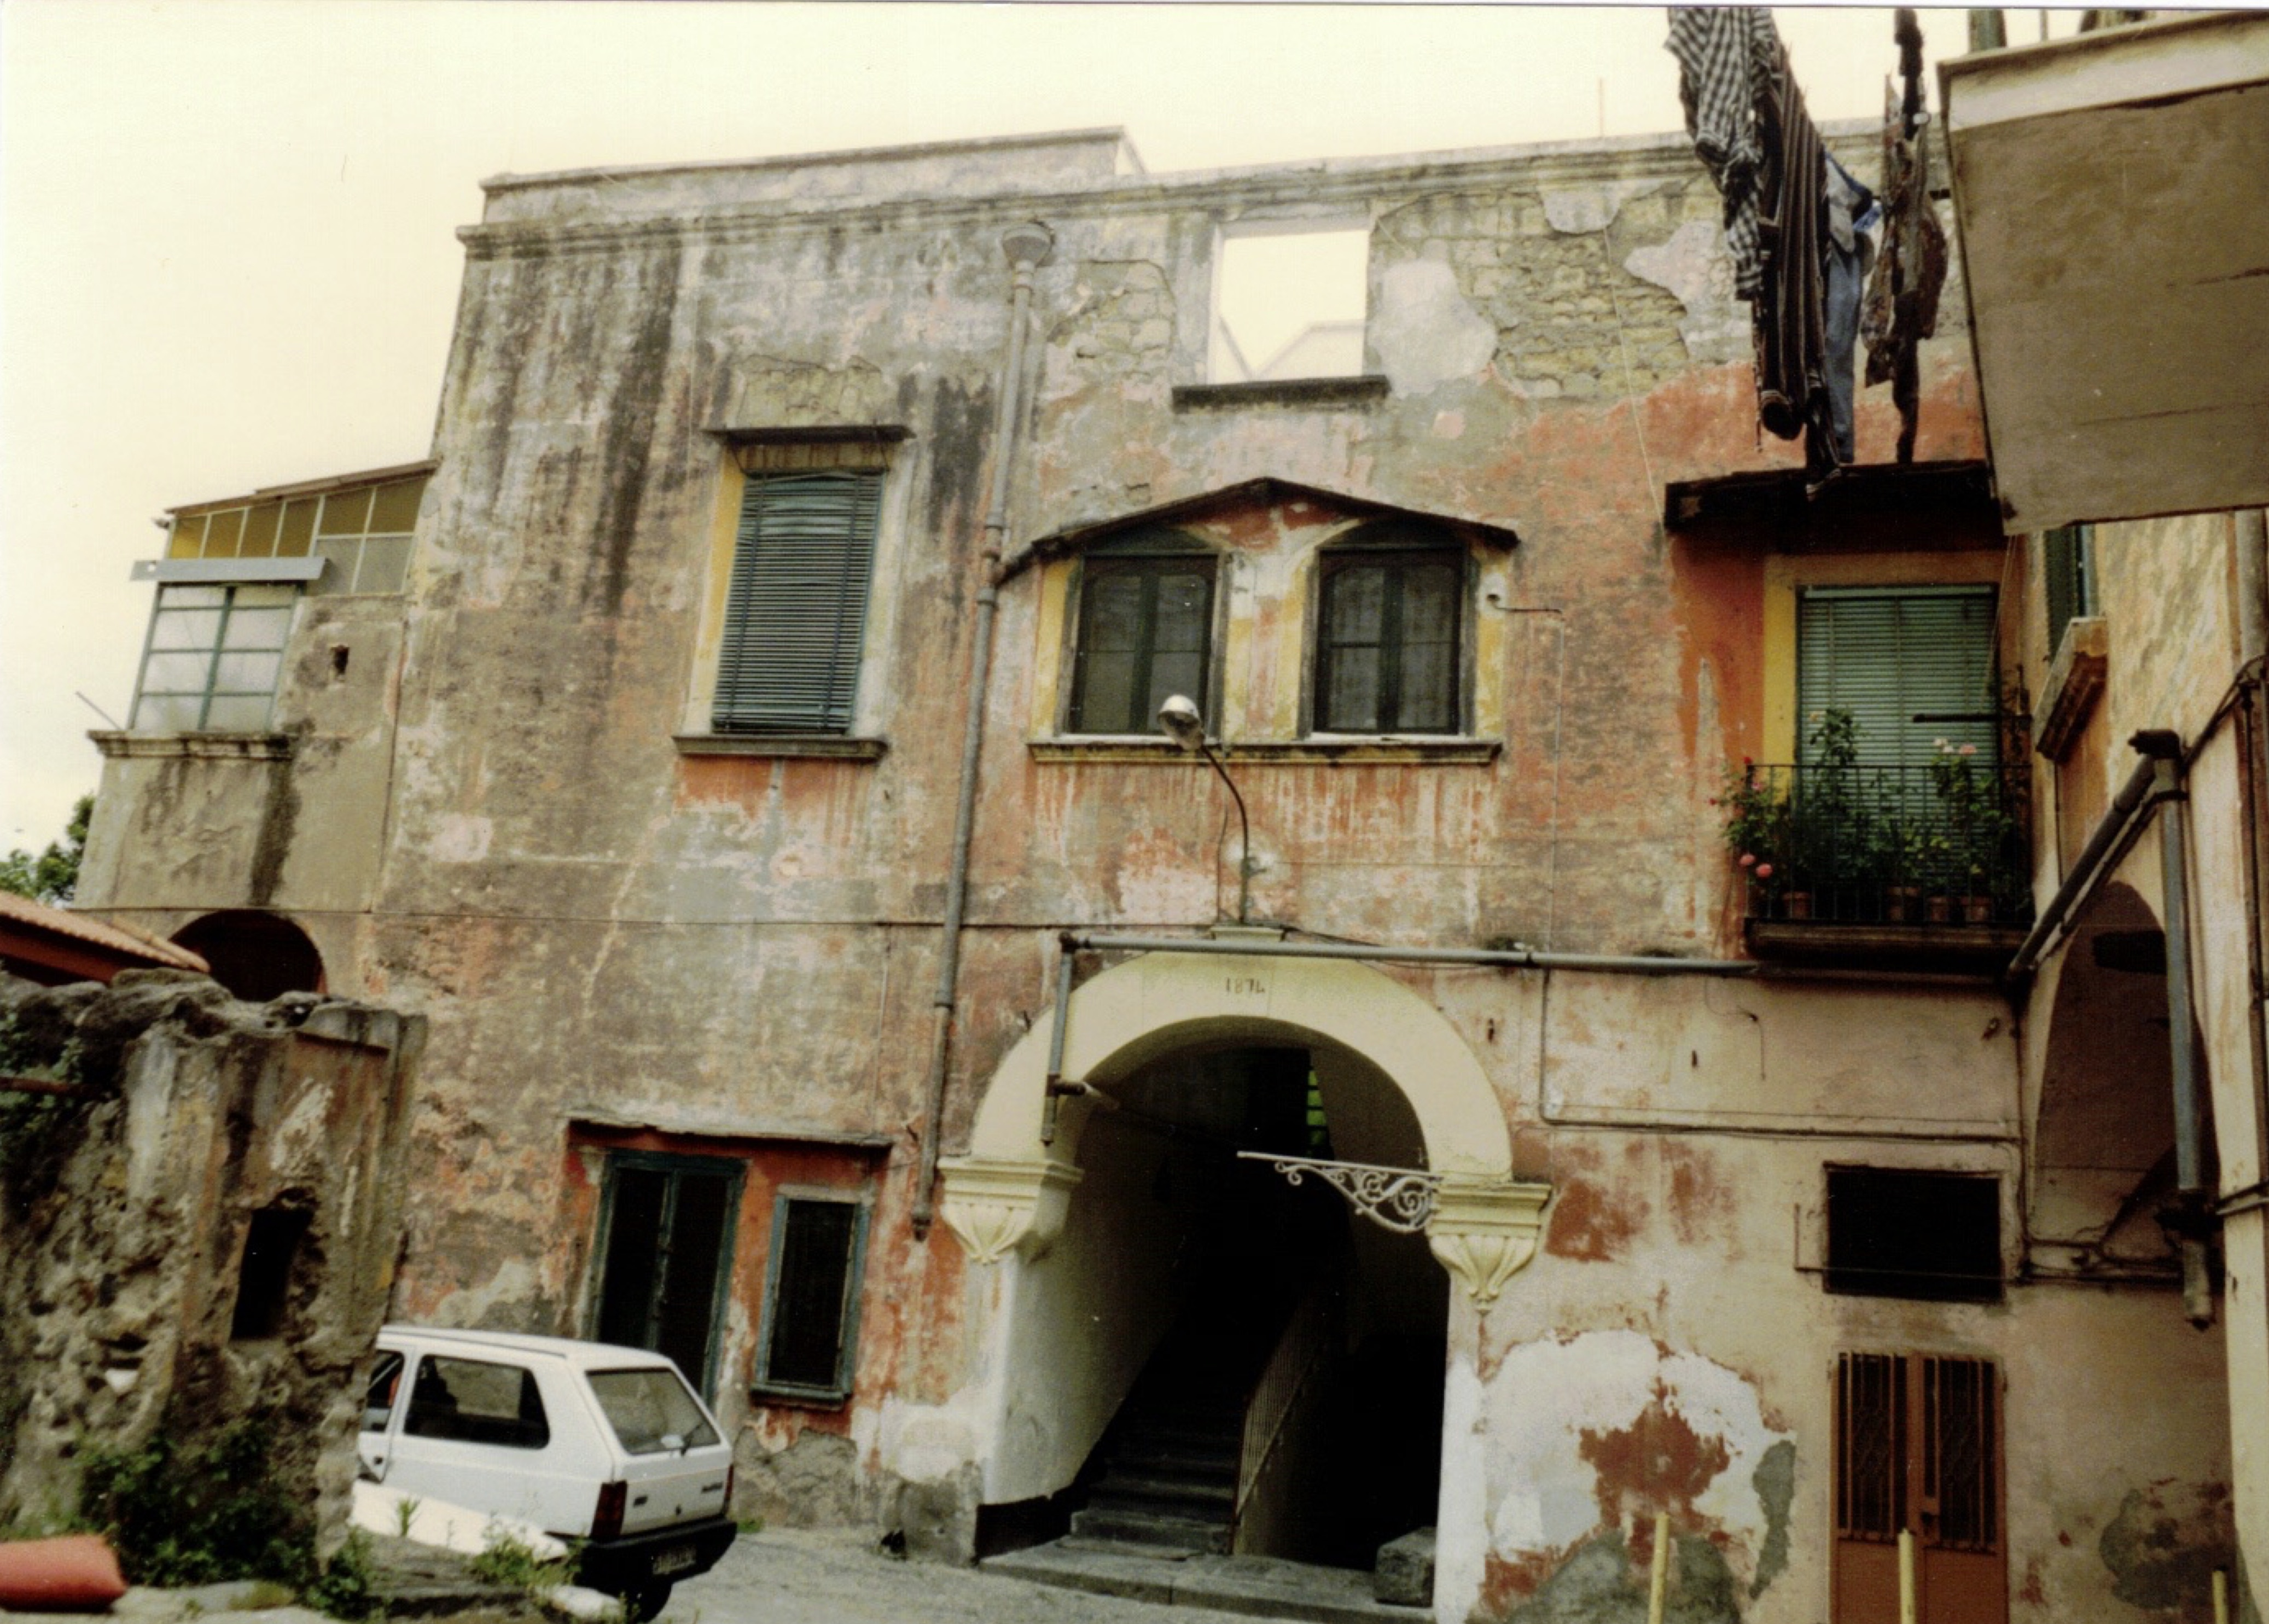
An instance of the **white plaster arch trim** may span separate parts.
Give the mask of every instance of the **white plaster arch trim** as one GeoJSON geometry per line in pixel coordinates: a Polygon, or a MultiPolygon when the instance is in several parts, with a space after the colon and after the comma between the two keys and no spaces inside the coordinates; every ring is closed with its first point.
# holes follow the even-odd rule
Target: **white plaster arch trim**
{"type": "MultiPolygon", "coordinates": [[[[1075,991],[1069,1000],[1062,1075],[1104,1086],[1193,1043],[1318,1037],[1360,1055],[1386,1076],[1408,1100],[1424,1140],[1429,1169],[1444,1180],[1427,1232],[1433,1252],[1482,1305],[1534,1255],[1550,1187],[1512,1178],[1511,1135],[1498,1096],[1466,1043],[1433,1004],[1376,969],[1356,961],[1176,953],[1159,949],[1106,969],[1075,991]]],[[[1037,1257],[1059,1230],[1079,1174],[1075,1147],[1093,1106],[1075,1098],[1062,1103],[1054,1144],[1041,1142],[1051,1029],[1043,1022],[1022,1037],[997,1067],[979,1109],[967,1155],[945,1159],[942,1216],[978,1263],[994,1262],[1012,1251],[1037,1257]]]]}

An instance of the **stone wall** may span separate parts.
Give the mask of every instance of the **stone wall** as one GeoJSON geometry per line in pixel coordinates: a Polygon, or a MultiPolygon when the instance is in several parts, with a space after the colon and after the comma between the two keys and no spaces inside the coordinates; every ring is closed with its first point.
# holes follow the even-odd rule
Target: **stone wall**
{"type": "Polygon", "coordinates": [[[89,982],[48,990],[0,978],[0,1037],[9,1072],[55,1077],[78,1090],[70,1095],[8,1094],[0,1187],[0,1523],[48,1524],[75,1509],[84,1450],[137,1450],[162,1428],[177,1449],[193,1448],[241,1419],[266,1426],[277,1480],[332,1539],[342,1535],[352,1480],[362,1373],[386,1311],[401,1235],[410,1105],[425,1022],[371,1006],[296,993],[262,1007],[239,1002],[210,979],[181,971],[124,971],[108,989],[89,982]]]}

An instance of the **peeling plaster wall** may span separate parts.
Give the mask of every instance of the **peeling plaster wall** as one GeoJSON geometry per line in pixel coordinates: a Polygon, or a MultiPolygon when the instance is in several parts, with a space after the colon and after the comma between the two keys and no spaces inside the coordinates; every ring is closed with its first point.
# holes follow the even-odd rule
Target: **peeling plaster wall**
{"type": "MultiPolygon", "coordinates": [[[[2242,664],[2237,609],[2238,533],[2231,514],[2210,513],[2097,525],[2091,542],[2097,612],[2104,622],[2107,672],[2093,711],[2062,763],[2036,759],[2051,814],[2035,843],[2038,884],[2056,886],[2138,758],[2127,742],[2139,729],[2171,728],[2196,747],[2188,778],[2194,1005],[2221,1192],[2257,1188],[2269,1163],[2269,1108],[2256,1067],[2247,936],[2264,923],[2252,915],[2245,884],[2249,820],[2236,734],[2246,711],[2215,729],[2214,719],[2242,664]]],[[[2269,1225],[2259,1207],[2229,1216],[2221,1232],[2222,1324],[2206,1334],[2226,1347],[2230,1505],[2221,1510],[2244,1531],[2243,1579],[2251,1597],[2269,1593],[2269,1225]]],[[[2091,1027],[2060,1035],[2056,993],[2074,949],[2058,949],[2044,966],[2025,1014],[2037,1052],[2026,1073],[2029,1110],[2040,1120],[2066,1103],[2055,1096],[2057,1041],[2086,1044],[2096,1037],[2091,1027]]],[[[2117,1550],[2138,1561],[2159,1521],[2184,1530],[2200,1521],[2196,1507],[2140,1481],[2119,1535],[2103,1519],[2106,1561],[2117,1550]]],[[[2026,672],[2037,690],[2056,651],[2049,646],[2036,538],[2012,538],[2012,564],[2026,579],[2021,623],[2026,672]]],[[[2154,926],[2164,919],[2161,844],[2154,826],[2110,876],[2141,898],[2154,926]]],[[[2164,1576],[2128,1581],[2120,1598],[2140,1606],[2162,1585],[2164,1576]]],[[[2184,1561],[2190,1541],[2160,1537],[2162,1554],[2184,1561]]],[[[2163,991],[2152,1032],[2165,1044],[2163,991]]]]}
{"type": "MultiPolygon", "coordinates": [[[[1018,1367],[1019,1339],[1105,1308],[1133,1335],[1148,1302],[1136,1269],[1108,1305],[1091,1299],[1118,1190],[1098,1178],[1055,1253],[1061,1290],[908,1231],[992,426],[1007,331],[1001,230],[1038,214],[1057,239],[1036,279],[1023,440],[1010,475],[1010,544],[1265,475],[1519,532],[1511,551],[1475,545],[1469,716],[1487,760],[1280,759],[1239,765],[1255,838],[1254,911],[1326,937],[1710,955],[1739,949],[1714,794],[1774,704],[1760,646],[1774,538],[1665,537],[1662,485],[1799,461],[1756,434],[1747,332],[1716,233],[1720,203],[1681,139],[1642,140],[1155,179],[1127,172],[1115,139],[1074,138],[498,181],[469,254],[409,594],[354,661],[351,693],[323,691],[315,611],[306,610],[280,713],[300,751],[291,762],[113,759],[89,855],[87,902],[163,928],[250,899],[300,913],[341,985],[431,1016],[400,1313],[449,1323],[575,1331],[590,1296],[595,1122],[658,1148],[731,1148],[775,1182],[814,1138],[879,1136],[854,1396],[840,1410],[763,1405],[748,1397],[764,1241],[749,1203],[718,1394],[753,1503],[897,1525],[915,1548],[966,1557],[979,1502],[1053,1486],[1134,1367],[1131,1340],[1018,1367]],[[735,486],[719,431],[905,428],[893,449],[854,732],[887,746],[875,762],[681,752],[671,735],[700,729],[717,535],[735,486]],[[1371,219],[1369,357],[1386,391],[1364,402],[1175,400],[1204,375],[1216,233],[1244,220],[1371,219]],[[1050,1382],[1089,1384],[1044,1415],[1050,1382]]],[[[1542,1255],[1486,1316],[1452,1302],[1440,1616],[1622,1617],[1657,1502],[1677,1510],[1681,1616],[1816,1620],[1825,1591],[1828,1372],[1844,1347],[1954,1347],[2011,1360],[2014,1469],[2124,1450],[2137,1473],[2207,1487],[2226,1473],[2206,1427],[2161,1425],[2180,1384],[2089,1394],[2018,1358],[2033,1333],[2070,1357],[2207,1377],[2205,1356],[2147,1300],[2015,1291],[1999,1309],[1948,1309],[1819,1293],[1823,1162],[2016,1171],[2017,1053],[1998,1000],[1962,989],[1401,973],[1473,1051],[1511,1127],[1519,1171],[1557,1186],[1542,1255]]],[[[1222,897],[1223,798],[1202,770],[1057,745],[1074,560],[1027,570],[1002,587],[943,1145],[960,1151],[985,1081],[1047,1009],[1055,930],[1202,926],[1222,897]]],[[[1301,737],[1314,545],[1356,517],[1296,499],[1204,520],[1225,558],[1221,720],[1233,739],[1290,746],[1301,737]]],[[[2079,1521],[2110,1527],[2130,1487],[2076,1484],[2021,1527],[2046,1593],[2084,1613],[2110,1583],[2079,1521]]],[[[1958,284],[1922,358],[1921,458],[1983,454],[1958,284]]],[[[1987,535],[1909,537],[1889,520],[1836,538],[1911,580],[1987,535]]],[[[1882,388],[1861,394],[1861,457],[1888,459],[1897,419],[1882,388]]],[[[1873,133],[1835,138],[1862,179],[1877,161],[1873,133]]]]}
{"type": "Polygon", "coordinates": [[[0,977],[0,1018],[12,1067],[58,1067],[94,1097],[82,1108],[46,1102],[65,1122],[48,1153],[26,1157],[24,1138],[44,1131],[32,1113],[11,1112],[11,1156],[0,1189],[0,1523],[45,1526],[76,1510],[81,1452],[90,1443],[132,1452],[161,1430],[181,1450],[198,1448],[232,1423],[252,1419],[266,1428],[277,1481],[308,1503],[326,1546],[344,1535],[363,1389],[401,1241],[410,1104],[424,1023],[383,1009],[297,993],[260,1007],[239,1002],[207,978],[171,971],[128,971],[113,982],[46,989],[0,977]],[[246,1238],[255,1213],[272,1207],[307,1215],[280,1295],[276,1336],[233,1335],[246,1238]]]}

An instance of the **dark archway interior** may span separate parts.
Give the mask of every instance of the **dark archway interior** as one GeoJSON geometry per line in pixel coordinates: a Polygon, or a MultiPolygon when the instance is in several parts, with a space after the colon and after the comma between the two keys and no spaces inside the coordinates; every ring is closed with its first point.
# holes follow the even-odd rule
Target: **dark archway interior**
{"type": "Polygon", "coordinates": [[[236,910],[204,915],[177,933],[173,941],[205,958],[215,979],[240,999],[261,1003],[290,992],[323,992],[325,972],[320,954],[307,934],[287,917],[257,911],[236,910]]]}
{"type": "Polygon", "coordinates": [[[1449,1282],[1420,1235],[1391,1233],[1359,1215],[1313,1171],[1294,1183],[1261,1155],[1423,1169],[1423,1142],[1409,1107],[1388,1079],[1355,1055],[1303,1048],[1240,1046],[1182,1052],[1149,1065],[1110,1090],[1118,1105],[1090,1129],[1087,1161],[1107,1156],[1146,1177],[1159,1212],[1182,1226],[1164,1328],[1083,1476],[1085,1502],[1074,1532],[1124,1542],[1237,1551],[1369,1569],[1380,1544],[1436,1521],[1449,1282]]]}
{"type": "MultiPolygon", "coordinates": [[[[2154,1217],[2159,1200],[2173,1189],[2174,1130],[2165,937],[2153,909],[2132,887],[2114,882],[2100,890],[2073,931],[2053,1003],[2035,1127],[2029,1229],[2036,1240],[2074,1245],[2106,1263],[2171,1265],[2170,1245],[2154,1217]]],[[[2194,1031],[2191,1039],[2204,1076],[2203,1050],[2194,1031]]]]}

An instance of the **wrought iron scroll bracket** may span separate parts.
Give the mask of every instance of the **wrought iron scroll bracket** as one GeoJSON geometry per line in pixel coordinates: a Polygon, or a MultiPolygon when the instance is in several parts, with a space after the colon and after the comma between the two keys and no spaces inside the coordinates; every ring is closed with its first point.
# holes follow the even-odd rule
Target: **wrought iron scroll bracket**
{"type": "Polygon", "coordinates": [[[1291,1185],[1298,1186],[1311,1173],[1338,1192],[1358,1213],[1391,1232],[1407,1234],[1421,1232],[1433,1214],[1442,1180],[1439,1175],[1416,1170],[1286,1156],[1263,1152],[1240,1151],[1239,1159],[1266,1162],[1291,1185]]]}

